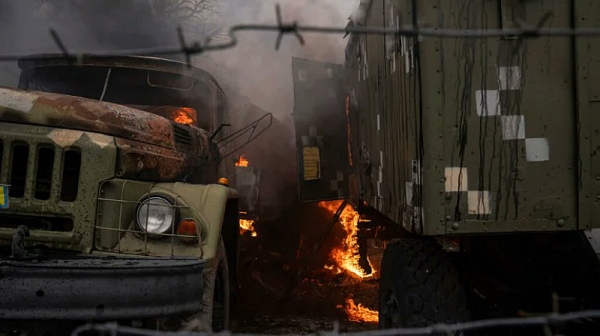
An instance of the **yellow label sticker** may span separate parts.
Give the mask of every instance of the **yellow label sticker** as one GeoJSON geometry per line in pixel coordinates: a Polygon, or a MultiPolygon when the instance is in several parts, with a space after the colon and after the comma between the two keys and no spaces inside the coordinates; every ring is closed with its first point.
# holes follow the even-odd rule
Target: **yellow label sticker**
{"type": "Polygon", "coordinates": [[[303,157],[304,179],[306,181],[311,180],[315,180],[320,179],[320,156],[319,147],[303,147],[303,157]]]}
{"type": "Polygon", "coordinates": [[[0,185],[0,209],[7,209],[9,205],[8,202],[8,187],[3,185],[0,185]]]}

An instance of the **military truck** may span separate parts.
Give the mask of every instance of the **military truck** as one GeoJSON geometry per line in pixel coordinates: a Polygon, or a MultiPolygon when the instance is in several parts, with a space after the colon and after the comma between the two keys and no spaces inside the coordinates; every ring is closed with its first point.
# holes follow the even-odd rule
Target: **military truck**
{"type": "MultiPolygon", "coordinates": [[[[371,222],[360,222],[359,232],[388,241],[380,269],[379,320],[381,328],[417,326],[499,316],[519,316],[599,307],[597,220],[600,203],[598,108],[600,40],[590,37],[574,37],[503,35],[486,38],[450,38],[446,37],[349,34],[344,69],[336,65],[294,59],[295,105],[300,168],[301,196],[307,201],[321,196],[350,199],[363,215],[371,218],[371,222]],[[302,98],[316,94],[322,101],[316,105],[302,98]],[[343,81],[344,90],[327,89],[343,81]],[[345,92],[345,99],[336,98],[336,92],[345,92]]],[[[456,0],[377,1],[363,0],[348,26],[405,27],[469,30],[526,27],[557,28],[600,28],[600,4],[596,1],[490,1],[456,0]]]]}
{"type": "Polygon", "coordinates": [[[230,309],[236,286],[237,244],[239,231],[238,212],[239,193],[227,185],[235,182],[233,160],[224,160],[230,144],[246,131],[228,131],[227,98],[214,78],[202,69],[174,61],[149,57],[113,57],[87,56],[82,58],[42,55],[22,59],[18,62],[21,72],[18,89],[0,88],[0,329],[64,334],[66,328],[84,321],[114,320],[136,326],[172,330],[222,330],[228,327],[230,309]]]}

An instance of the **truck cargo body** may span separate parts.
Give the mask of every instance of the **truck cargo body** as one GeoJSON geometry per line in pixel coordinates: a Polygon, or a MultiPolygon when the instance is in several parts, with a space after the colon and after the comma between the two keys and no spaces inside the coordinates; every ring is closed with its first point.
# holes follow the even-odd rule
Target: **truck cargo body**
{"type": "MultiPolygon", "coordinates": [[[[356,160],[353,170],[359,177],[360,185],[356,196],[410,232],[427,235],[509,232],[529,232],[590,229],[600,225],[591,221],[600,210],[600,165],[597,158],[600,142],[597,112],[599,102],[600,58],[598,39],[591,37],[538,37],[502,36],[487,38],[414,37],[390,35],[358,35],[352,34],[346,50],[346,81],[349,93],[352,155],[356,160]]],[[[394,28],[409,26],[445,29],[494,29],[515,28],[518,23],[535,27],[541,21],[543,28],[579,28],[600,26],[600,4],[595,1],[494,1],[462,0],[364,1],[353,24],[394,28]]]]}

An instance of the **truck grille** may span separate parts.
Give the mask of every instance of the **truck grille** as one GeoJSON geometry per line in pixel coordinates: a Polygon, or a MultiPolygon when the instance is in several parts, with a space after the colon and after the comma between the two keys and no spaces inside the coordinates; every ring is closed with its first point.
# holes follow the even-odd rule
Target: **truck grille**
{"type": "Polygon", "coordinates": [[[62,232],[69,232],[73,230],[73,219],[66,217],[34,216],[18,215],[7,215],[9,214],[0,216],[0,227],[16,229],[19,225],[26,225],[31,230],[38,230],[62,232]]]}
{"type": "Polygon", "coordinates": [[[70,202],[76,201],[81,167],[81,152],[76,148],[69,148],[63,149],[52,144],[40,143],[29,143],[20,141],[6,142],[0,145],[0,165],[6,165],[2,170],[6,175],[1,178],[10,185],[9,192],[10,198],[19,199],[24,198],[45,201],[50,200],[53,193],[57,195],[61,201],[70,202]]]}
{"type": "Polygon", "coordinates": [[[8,204],[3,203],[4,209],[0,209],[0,248],[10,246],[15,228],[19,225],[25,225],[31,230],[31,235],[26,242],[30,247],[39,245],[58,250],[83,252],[92,249],[98,190],[101,181],[114,177],[116,162],[116,149],[113,137],[96,133],[26,124],[0,122],[0,185],[8,185],[8,204]]]}
{"type": "Polygon", "coordinates": [[[192,136],[190,131],[189,126],[181,126],[177,124],[173,123],[174,136],[175,142],[180,145],[188,146],[191,145],[192,141],[192,136]]]}

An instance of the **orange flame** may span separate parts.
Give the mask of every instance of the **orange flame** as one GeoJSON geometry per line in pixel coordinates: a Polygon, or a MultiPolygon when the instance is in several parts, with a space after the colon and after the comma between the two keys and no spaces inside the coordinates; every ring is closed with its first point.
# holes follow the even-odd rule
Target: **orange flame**
{"type": "MultiPolygon", "coordinates": [[[[341,245],[333,250],[330,255],[340,269],[344,270],[350,274],[363,278],[373,276],[373,274],[367,274],[359,265],[359,255],[357,239],[358,227],[360,216],[351,206],[347,206],[340,215],[339,222],[343,225],[346,235],[341,245]]],[[[333,216],[343,201],[335,201],[333,202],[320,202],[319,206],[328,210],[333,216]]]]}
{"type": "Polygon", "coordinates": [[[249,163],[249,161],[242,156],[244,155],[240,155],[239,159],[238,160],[235,165],[241,167],[248,167],[249,163]]]}
{"type": "Polygon", "coordinates": [[[343,308],[341,304],[336,307],[339,309],[344,308],[345,311],[350,321],[357,322],[378,323],[378,312],[370,309],[359,303],[357,306],[352,298],[347,298],[345,301],[346,305],[343,308]]]}
{"type": "Polygon", "coordinates": [[[196,115],[196,113],[195,109],[187,107],[182,107],[173,112],[175,117],[173,120],[178,123],[183,124],[189,125],[194,123],[194,119],[196,115]]]}
{"type": "Polygon", "coordinates": [[[251,236],[253,237],[257,237],[257,232],[255,231],[254,224],[254,220],[242,219],[239,220],[240,228],[240,234],[244,234],[247,232],[251,232],[251,236]]]}

